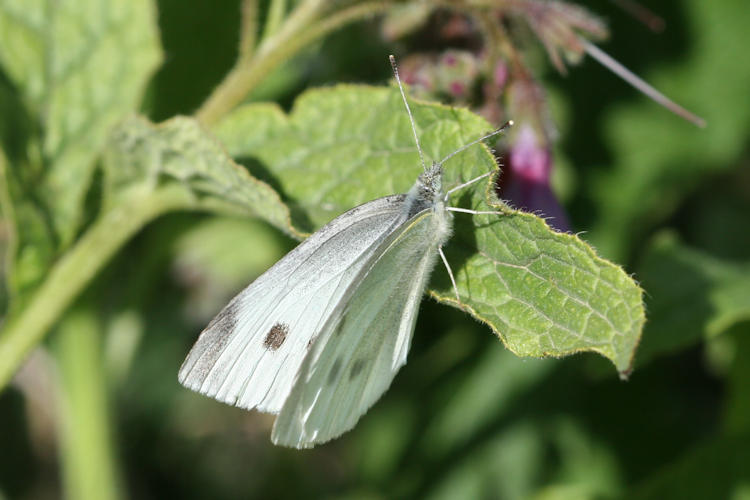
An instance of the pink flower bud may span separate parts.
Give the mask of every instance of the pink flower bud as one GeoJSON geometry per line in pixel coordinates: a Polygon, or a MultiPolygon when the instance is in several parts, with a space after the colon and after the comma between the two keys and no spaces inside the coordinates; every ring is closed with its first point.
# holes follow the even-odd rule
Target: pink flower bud
{"type": "Polygon", "coordinates": [[[552,158],[549,149],[542,144],[533,128],[527,124],[522,124],[518,133],[507,157],[507,161],[501,179],[501,197],[509,202],[514,207],[539,214],[547,218],[550,226],[559,231],[570,231],[570,226],[566,214],[550,187],[550,178],[552,163],[552,158]]]}

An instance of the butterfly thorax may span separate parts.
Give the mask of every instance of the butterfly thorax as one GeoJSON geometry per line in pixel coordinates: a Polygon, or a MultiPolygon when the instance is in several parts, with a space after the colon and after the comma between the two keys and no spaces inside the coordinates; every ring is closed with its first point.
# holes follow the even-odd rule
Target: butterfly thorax
{"type": "Polygon", "coordinates": [[[452,230],[452,214],[446,210],[442,185],[442,168],[440,164],[433,163],[430,167],[421,174],[408,193],[405,204],[406,216],[410,218],[425,210],[432,210],[435,223],[435,232],[436,242],[440,245],[450,237],[452,230]]]}

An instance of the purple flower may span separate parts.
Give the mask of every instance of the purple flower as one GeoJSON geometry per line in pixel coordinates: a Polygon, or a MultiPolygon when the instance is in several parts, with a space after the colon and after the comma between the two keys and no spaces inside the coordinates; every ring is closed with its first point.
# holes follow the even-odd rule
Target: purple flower
{"type": "Polygon", "coordinates": [[[540,142],[534,129],[529,124],[522,124],[518,132],[507,156],[506,167],[503,171],[500,183],[500,195],[514,207],[527,211],[539,213],[548,219],[548,224],[557,231],[569,231],[570,227],[566,214],[551,189],[550,184],[550,178],[552,163],[552,157],[548,148],[540,142]]]}

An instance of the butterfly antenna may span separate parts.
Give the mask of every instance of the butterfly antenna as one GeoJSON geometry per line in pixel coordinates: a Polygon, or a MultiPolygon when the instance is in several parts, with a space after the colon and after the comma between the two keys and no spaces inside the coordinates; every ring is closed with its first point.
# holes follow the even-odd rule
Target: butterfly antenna
{"type": "Polygon", "coordinates": [[[401,80],[400,79],[395,57],[389,54],[389,58],[393,71],[396,80],[410,121],[421,164],[425,171],[426,167],[423,154],[419,140],[414,119],[408,103],[406,97],[401,80]]]}
{"type": "Polygon", "coordinates": [[[469,143],[461,147],[448,155],[439,162],[438,165],[442,165],[449,159],[472,146],[485,140],[496,135],[500,134],[508,128],[514,125],[514,120],[510,120],[499,128],[469,143]]]}

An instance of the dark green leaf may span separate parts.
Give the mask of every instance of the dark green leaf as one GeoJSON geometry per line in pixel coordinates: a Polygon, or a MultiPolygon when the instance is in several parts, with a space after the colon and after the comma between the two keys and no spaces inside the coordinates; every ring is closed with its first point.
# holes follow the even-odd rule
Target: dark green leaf
{"type": "Polygon", "coordinates": [[[681,245],[671,235],[663,234],[656,238],[643,260],[638,273],[648,294],[649,319],[638,359],[643,362],[656,355],[675,351],[705,339],[717,336],[739,322],[750,320],[750,265],[727,262],[681,245]]]}

